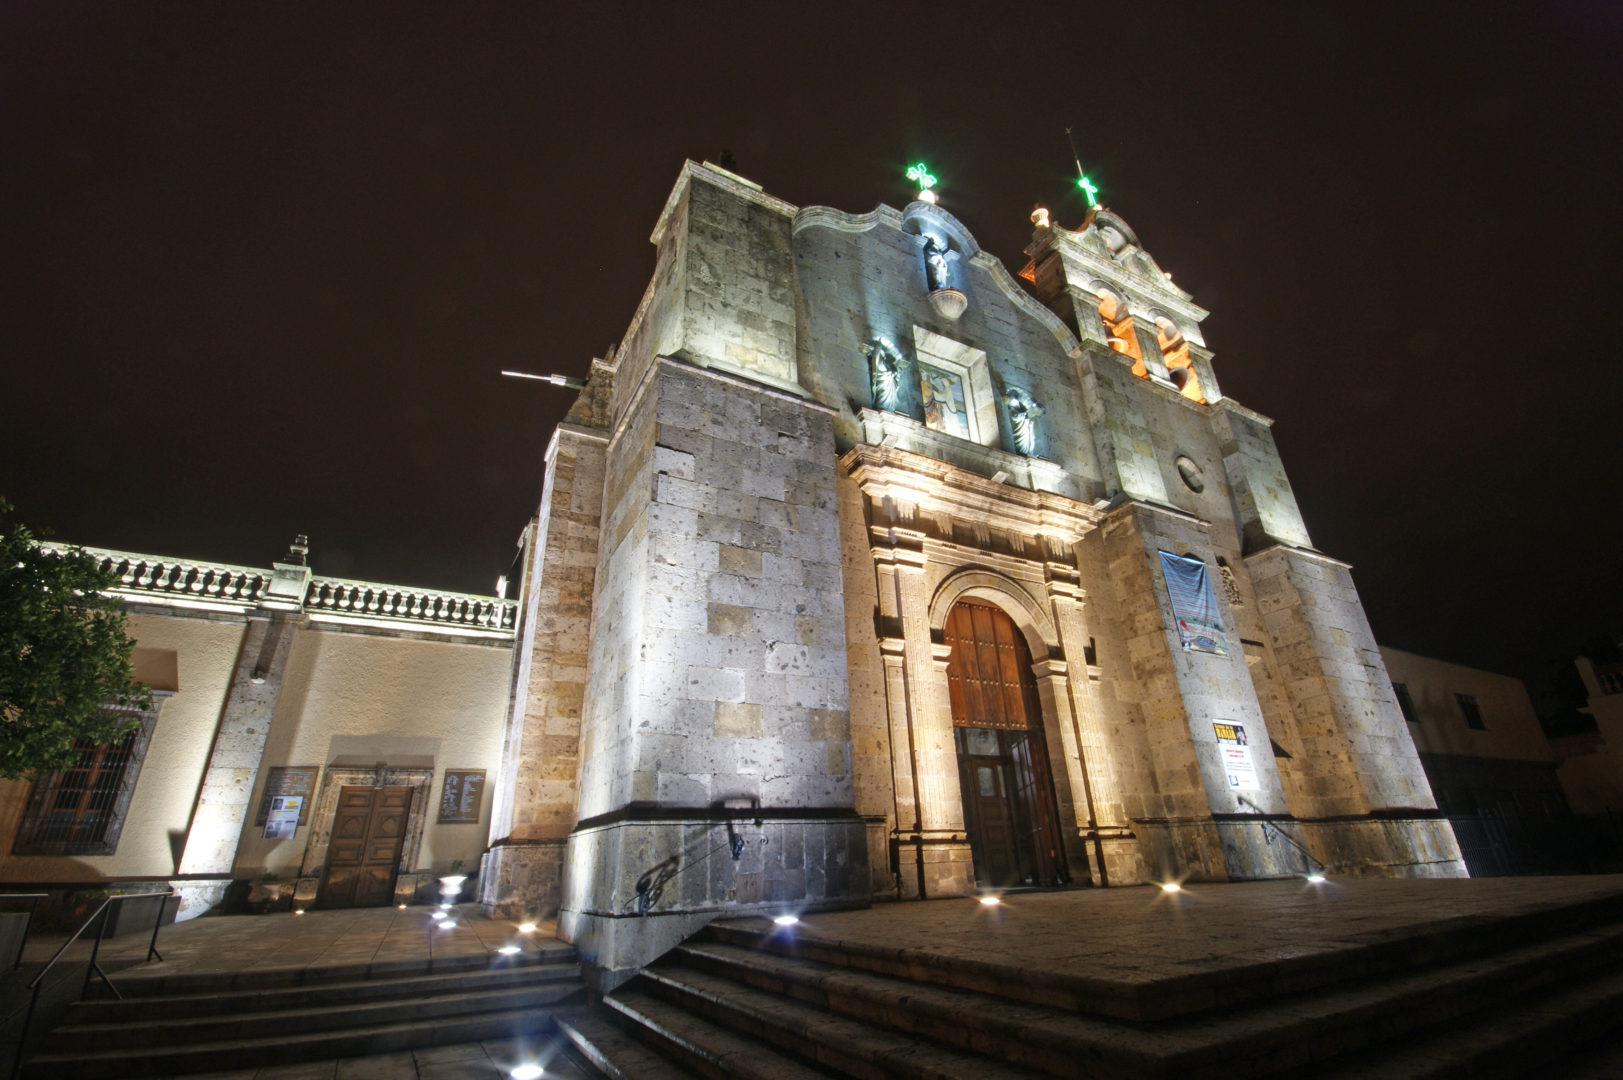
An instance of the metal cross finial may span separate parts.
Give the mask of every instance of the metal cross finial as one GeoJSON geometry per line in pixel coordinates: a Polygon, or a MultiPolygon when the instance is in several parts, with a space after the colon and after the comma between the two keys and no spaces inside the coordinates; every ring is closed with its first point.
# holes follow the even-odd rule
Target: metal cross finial
{"type": "Polygon", "coordinates": [[[1077,152],[1071,128],[1067,127],[1066,131],[1079,177],[1078,186],[1083,192],[1090,208],[1097,208],[1099,204],[1097,198],[1099,189],[1084,173],[1077,152]]]}
{"type": "Polygon", "coordinates": [[[927,166],[921,162],[908,168],[906,172],[907,178],[916,182],[922,191],[927,191],[932,188],[938,183],[938,179],[928,171],[927,166]]]}

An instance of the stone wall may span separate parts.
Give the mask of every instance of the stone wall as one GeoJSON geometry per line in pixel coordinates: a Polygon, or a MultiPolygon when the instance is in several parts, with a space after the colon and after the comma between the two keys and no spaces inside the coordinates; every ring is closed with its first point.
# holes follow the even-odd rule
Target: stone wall
{"type": "Polygon", "coordinates": [[[582,748],[580,823],[569,838],[561,929],[602,972],[626,971],[650,960],[657,943],[719,911],[866,902],[870,889],[865,830],[854,810],[845,633],[832,431],[828,410],[788,394],[660,357],[626,407],[610,445],[582,748]],[[772,831],[783,821],[800,822],[796,843],[772,831]],[[760,870],[743,860],[757,844],[760,870]],[[745,842],[734,857],[731,836],[745,842]]]}

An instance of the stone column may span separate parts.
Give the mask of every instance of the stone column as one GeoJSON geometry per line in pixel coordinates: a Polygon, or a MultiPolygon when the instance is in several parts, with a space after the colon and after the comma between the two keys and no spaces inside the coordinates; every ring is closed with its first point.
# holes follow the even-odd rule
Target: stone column
{"type": "Polygon", "coordinates": [[[1346,563],[1315,553],[1280,544],[1244,558],[1304,752],[1298,767],[1305,795],[1300,814],[1333,820],[1313,824],[1326,862],[1377,866],[1393,874],[1413,876],[1464,876],[1463,864],[1449,822],[1439,814],[1346,563]]]}
{"type": "MultiPolygon", "coordinates": [[[[179,863],[176,887],[182,898],[181,918],[192,917],[219,903],[230,883],[235,859],[293,642],[299,627],[298,617],[286,612],[250,616],[179,863]]],[[[276,563],[278,572],[292,568],[276,563]]],[[[308,568],[298,567],[308,579],[308,568]]]]}
{"type": "Polygon", "coordinates": [[[580,818],[567,839],[559,932],[578,946],[600,988],[610,987],[719,914],[866,905],[871,893],[865,822],[855,810],[832,410],[789,393],[660,357],[632,389],[609,445],[581,740],[580,818]]]}
{"type": "Polygon", "coordinates": [[[1179,511],[1131,502],[1113,512],[1102,527],[1110,577],[1131,635],[1125,644],[1135,682],[1143,689],[1141,705],[1156,798],[1145,801],[1155,809],[1137,825],[1146,864],[1154,874],[1222,880],[1281,876],[1307,868],[1301,856],[1273,832],[1290,817],[1263,716],[1226,603],[1218,592],[1217,603],[1226,638],[1227,655],[1183,650],[1160,562],[1160,551],[1203,559],[1214,577],[1218,570],[1204,523],[1179,511]],[[1246,729],[1257,788],[1230,789],[1213,721],[1239,722],[1246,729]]]}
{"type": "Polygon", "coordinates": [[[1090,637],[1084,615],[1084,592],[1080,587],[1064,581],[1049,581],[1048,594],[1066,663],[1064,670],[1053,672],[1056,709],[1063,707],[1065,717],[1072,726],[1071,743],[1080,779],[1073,779],[1079,828],[1090,852],[1089,869],[1094,885],[1129,884],[1143,879],[1143,865],[1121,793],[1115,761],[1115,751],[1100,722],[1100,710],[1095,698],[1096,677],[1087,660],[1090,637]]]}
{"type": "MultiPolygon", "coordinates": [[[[969,894],[974,888],[972,856],[966,836],[946,672],[949,647],[933,643],[929,620],[929,595],[922,532],[899,524],[881,524],[872,529],[876,542],[873,552],[880,581],[880,618],[897,633],[881,646],[887,667],[892,749],[898,801],[897,842],[902,896],[909,899],[969,894]],[[903,811],[902,799],[911,804],[903,811]]],[[[887,498],[878,512],[910,521],[910,507],[899,508],[887,498]]]]}
{"type": "Polygon", "coordinates": [[[524,615],[518,638],[514,685],[501,765],[493,798],[492,844],[481,874],[481,904],[487,914],[508,917],[555,917],[559,906],[565,839],[575,822],[581,712],[585,689],[592,596],[598,550],[607,432],[567,423],[560,425],[548,446],[540,513],[531,535],[524,585],[524,615]]]}

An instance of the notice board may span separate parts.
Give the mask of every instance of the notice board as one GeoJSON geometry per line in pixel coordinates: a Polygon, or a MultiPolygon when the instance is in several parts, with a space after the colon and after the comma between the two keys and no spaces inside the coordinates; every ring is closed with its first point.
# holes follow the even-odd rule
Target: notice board
{"type": "Polygon", "coordinates": [[[296,797],[300,799],[298,825],[308,825],[309,810],[319,771],[319,766],[305,767],[271,767],[267,769],[267,777],[255,819],[255,826],[265,826],[275,797],[296,797]]]}
{"type": "Polygon", "coordinates": [[[473,823],[477,824],[480,818],[483,789],[486,777],[485,770],[446,770],[438,821],[442,824],[473,823]]]}

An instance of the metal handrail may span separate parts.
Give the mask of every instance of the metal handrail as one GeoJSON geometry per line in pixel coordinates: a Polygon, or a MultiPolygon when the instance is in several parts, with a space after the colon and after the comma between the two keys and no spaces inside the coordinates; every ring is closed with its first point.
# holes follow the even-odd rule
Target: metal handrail
{"type": "Polygon", "coordinates": [[[14,1078],[19,1074],[23,1052],[47,973],[62,957],[70,946],[100,917],[97,934],[83,984],[77,998],[82,999],[87,991],[93,974],[99,977],[117,999],[122,1000],[122,995],[98,964],[100,945],[105,938],[107,914],[114,903],[158,896],[166,897],[164,901],[158,903],[147,955],[144,962],[150,962],[155,955],[161,963],[163,958],[155,947],[168,897],[175,895],[173,887],[169,886],[161,890],[108,896],[67,939],[28,985],[31,995],[25,1020],[19,1035],[10,1075],[14,1078]]]}
{"type": "Polygon", "coordinates": [[[1282,838],[1309,860],[1318,866],[1320,872],[1328,872],[1328,866],[1320,860],[1287,833],[1274,821],[1269,818],[1260,808],[1243,796],[1237,795],[1236,800],[1242,805],[1249,807],[1259,815],[1259,821],[1264,825],[1270,827],[1282,838]]]}
{"type": "Polygon", "coordinates": [[[12,969],[13,971],[20,970],[22,963],[22,958],[33,919],[40,901],[48,897],[49,893],[29,893],[25,894],[0,894],[0,902],[11,900],[31,900],[24,925],[22,937],[18,950],[17,959],[12,969]]]}

